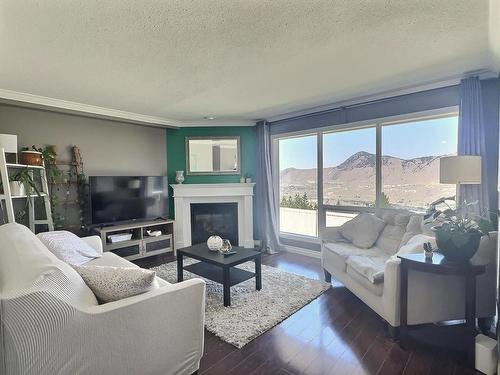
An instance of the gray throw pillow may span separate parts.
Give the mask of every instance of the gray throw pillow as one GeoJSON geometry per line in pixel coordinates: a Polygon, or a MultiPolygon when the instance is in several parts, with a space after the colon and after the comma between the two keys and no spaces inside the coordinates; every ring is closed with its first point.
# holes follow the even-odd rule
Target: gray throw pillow
{"type": "Polygon", "coordinates": [[[364,213],[357,215],[356,217],[340,226],[338,231],[341,235],[356,246],[362,248],[371,248],[376,241],[379,235],[385,226],[385,222],[381,219],[372,214],[364,213]]]}
{"type": "Polygon", "coordinates": [[[91,266],[76,266],[75,269],[83,279],[96,296],[100,302],[105,303],[122,299],[147,292],[158,287],[155,281],[155,271],[134,267],[91,266]]]}

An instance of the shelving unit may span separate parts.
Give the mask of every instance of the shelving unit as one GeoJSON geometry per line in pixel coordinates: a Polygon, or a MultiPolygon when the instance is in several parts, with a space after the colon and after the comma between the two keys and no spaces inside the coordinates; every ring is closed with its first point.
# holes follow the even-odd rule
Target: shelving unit
{"type": "Polygon", "coordinates": [[[46,172],[44,166],[36,166],[20,164],[8,163],[6,161],[5,152],[2,147],[0,150],[0,175],[4,192],[0,196],[0,203],[2,204],[2,208],[5,206],[7,222],[15,222],[14,204],[14,200],[19,199],[28,199],[28,221],[30,229],[34,232],[36,232],[36,225],[46,225],[49,231],[54,230],[52,219],[46,172]],[[9,182],[9,169],[28,169],[33,179],[35,171],[39,174],[41,185],[40,195],[34,194],[29,196],[25,195],[19,195],[15,196],[11,194],[9,182]],[[45,212],[45,219],[37,219],[35,215],[35,199],[42,199],[45,212]]]}
{"type": "Polygon", "coordinates": [[[93,228],[93,232],[100,236],[103,246],[103,251],[110,251],[129,260],[133,260],[174,251],[173,232],[174,234],[174,220],[158,220],[139,222],[93,228]],[[129,240],[111,243],[107,236],[114,234],[122,234],[124,233],[131,233],[133,237],[129,240]],[[162,235],[154,237],[147,235],[147,230],[156,231],[161,231],[162,235]]]}

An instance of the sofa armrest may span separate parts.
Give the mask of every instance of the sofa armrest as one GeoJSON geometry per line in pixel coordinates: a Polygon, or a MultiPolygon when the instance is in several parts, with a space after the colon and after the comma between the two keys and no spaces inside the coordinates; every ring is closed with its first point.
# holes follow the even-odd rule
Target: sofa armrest
{"type": "MultiPolygon", "coordinates": [[[[94,342],[95,349],[88,359],[91,362],[108,363],[113,373],[137,373],[190,374],[198,369],[200,360],[203,354],[205,306],[205,282],[200,279],[192,279],[179,283],[159,288],[146,293],[121,300],[89,308],[89,334],[96,335],[94,342]],[[110,350],[121,355],[112,356],[110,350]]],[[[106,373],[101,366],[95,366],[95,373],[106,373]]]]}
{"type": "Polygon", "coordinates": [[[7,361],[7,373],[79,374],[83,375],[100,374],[159,374],[166,375],[191,374],[198,369],[203,350],[205,297],[205,282],[200,279],[193,279],[173,285],[168,285],[141,295],[102,305],[79,304],[75,296],[68,299],[66,292],[61,293],[47,277],[43,288],[34,292],[1,299],[2,317],[0,324],[8,323],[9,335],[3,337],[5,352],[12,361],[7,361]],[[29,341],[25,336],[29,326],[29,341]]]}
{"type": "Polygon", "coordinates": [[[345,241],[338,231],[339,227],[327,227],[321,231],[320,238],[323,243],[334,242],[345,242],[345,241]]]}
{"type": "Polygon", "coordinates": [[[384,309],[388,323],[395,327],[399,326],[400,302],[399,304],[400,288],[400,268],[401,260],[396,256],[392,256],[386,261],[384,273],[384,286],[383,299],[384,309]]]}
{"type": "Polygon", "coordinates": [[[95,236],[91,236],[83,237],[81,238],[94,249],[97,251],[101,254],[103,253],[103,249],[102,242],[99,236],[93,235],[95,236]]]}

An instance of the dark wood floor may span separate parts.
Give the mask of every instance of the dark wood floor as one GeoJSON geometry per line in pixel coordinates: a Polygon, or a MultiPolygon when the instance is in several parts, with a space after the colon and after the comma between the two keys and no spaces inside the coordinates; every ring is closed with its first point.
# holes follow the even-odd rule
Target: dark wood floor
{"type": "MultiPolygon", "coordinates": [[[[269,374],[340,374],[473,374],[477,373],[461,366],[456,358],[442,351],[418,349],[411,351],[402,350],[397,342],[389,337],[384,321],[343,286],[334,282],[331,288],[318,298],[270,330],[260,336],[241,349],[224,342],[209,332],[205,331],[205,353],[202,359],[199,374],[213,375],[228,374],[260,375],[269,374]]],[[[265,255],[262,263],[312,278],[319,279],[324,276],[318,259],[290,253],[282,253],[275,255],[265,255]]],[[[172,255],[141,260],[138,264],[147,267],[174,260],[172,255]]]]}

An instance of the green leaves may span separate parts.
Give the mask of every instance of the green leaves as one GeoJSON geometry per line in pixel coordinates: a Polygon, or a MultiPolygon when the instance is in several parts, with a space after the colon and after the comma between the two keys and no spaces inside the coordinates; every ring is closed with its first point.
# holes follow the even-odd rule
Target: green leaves
{"type": "Polygon", "coordinates": [[[20,170],[15,174],[10,177],[10,181],[16,181],[21,182],[24,186],[28,197],[32,195],[33,190],[38,196],[41,196],[41,194],[38,188],[38,187],[33,179],[29,169],[27,167],[26,169],[22,169],[20,170]]]}
{"type": "Polygon", "coordinates": [[[473,214],[474,209],[477,205],[478,201],[473,202],[464,202],[456,208],[452,208],[449,204],[445,203],[447,207],[445,210],[437,210],[431,214],[431,222],[436,222],[437,226],[436,233],[440,233],[441,239],[446,240],[451,239],[451,235],[453,235],[453,242],[458,241],[457,246],[466,239],[456,234],[461,233],[467,234],[476,233],[481,233],[481,235],[487,235],[495,229],[488,217],[475,214],[473,214]],[[446,238],[445,232],[450,232],[450,238],[446,238]]]}

